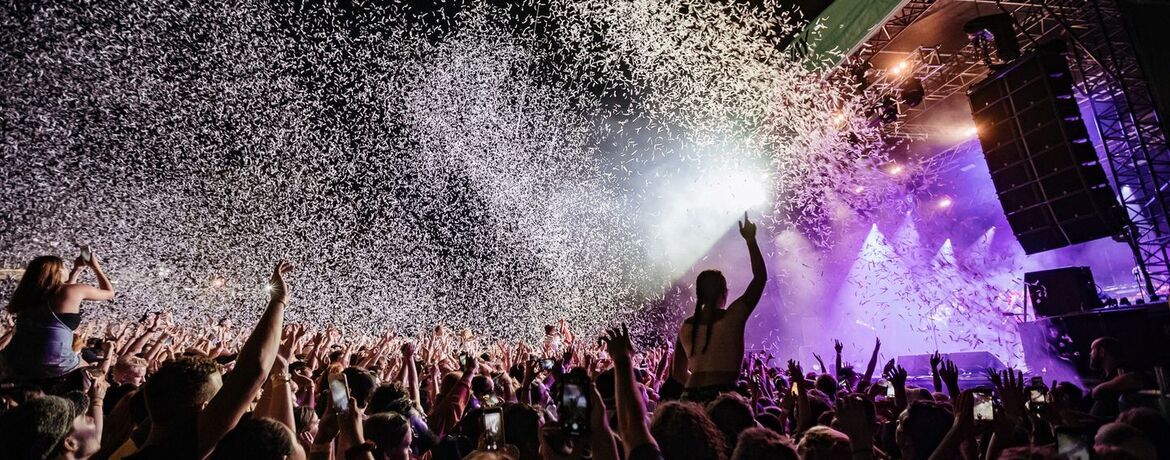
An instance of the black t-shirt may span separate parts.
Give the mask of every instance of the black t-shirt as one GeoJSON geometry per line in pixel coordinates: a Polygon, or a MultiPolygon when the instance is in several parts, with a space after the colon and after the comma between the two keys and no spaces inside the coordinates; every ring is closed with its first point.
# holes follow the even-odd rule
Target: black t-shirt
{"type": "Polygon", "coordinates": [[[134,385],[128,383],[115,386],[109,389],[106,394],[103,407],[104,409],[104,414],[109,415],[120,401],[124,397],[138,388],[134,385]]]}

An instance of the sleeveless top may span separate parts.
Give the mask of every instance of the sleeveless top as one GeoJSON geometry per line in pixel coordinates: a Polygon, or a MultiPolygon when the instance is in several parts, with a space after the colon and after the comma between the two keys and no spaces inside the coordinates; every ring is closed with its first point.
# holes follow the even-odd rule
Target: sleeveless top
{"type": "Polygon", "coordinates": [[[3,350],[9,379],[42,379],[60,377],[80,367],[82,363],[79,354],[73,351],[73,330],[54,313],[47,301],[40,307],[20,312],[16,317],[14,334],[9,346],[3,350]]]}

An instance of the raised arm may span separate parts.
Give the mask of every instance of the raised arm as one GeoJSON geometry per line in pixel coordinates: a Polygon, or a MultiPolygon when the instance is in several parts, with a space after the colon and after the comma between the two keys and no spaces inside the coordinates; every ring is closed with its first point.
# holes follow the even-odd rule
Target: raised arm
{"type": "Polygon", "coordinates": [[[292,431],[296,432],[293,400],[294,396],[290,385],[292,378],[288,371],[287,359],[283,355],[278,355],[270,372],[267,386],[261,395],[253,414],[257,416],[268,417],[284,424],[292,431]]]}
{"type": "Polygon", "coordinates": [[[412,342],[407,341],[402,344],[401,350],[403,365],[405,369],[405,383],[410,397],[416,409],[421,413],[425,413],[422,407],[421,402],[420,381],[414,356],[415,354],[415,347],[412,342]]]}
{"type": "Polygon", "coordinates": [[[751,262],[753,277],[743,295],[735,301],[733,305],[740,305],[747,310],[746,313],[750,314],[756,307],[762,295],[767,279],[767,269],[761,251],[756,240],[756,224],[750,221],[745,211],[743,222],[739,223],[740,234],[746,241],[751,262]]]}
{"type": "Polygon", "coordinates": [[[835,379],[840,380],[840,376],[842,368],[842,355],[843,345],[840,340],[834,339],[835,360],[834,375],[833,373],[835,379]]]}
{"type": "Polygon", "coordinates": [[[930,364],[934,389],[935,392],[940,393],[943,391],[942,379],[939,370],[939,366],[942,362],[942,358],[939,352],[937,350],[930,356],[930,364]]]}
{"type": "Polygon", "coordinates": [[[252,401],[255,394],[262,386],[272,367],[280,346],[283,314],[288,298],[284,275],[293,268],[288,262],[279,262],[274,270],[270,283],[272,288],[270,300],[259,322],[240,349],[234,370],[224,378],[224,384],[220,390],[211,400],[199,416],[197,423],[198,431],[198,449],[196,458],[206,457],[224,435],[235,426],[252,401]]]}
{"type": "Polygon", "coordinates": [[[864,392],[871,383],[872,377],[875,370],[877,362],[879,358],[880,346],[881,345],[880,338],[875,339],[875,344],[873,352],[867,366],[865,373],[860,381],[856,390],[858,392],[864,392]]]}
{"type": "Polygon", "coordinates": [[[632,361],[632,346],[627,328],[624,324],[621,329],[611,329],[603,339],[607,346],[607,350],[614,362],[615,376],[615,398],[619,432],[625,448],[626,459],[637,448],[650,445],[656,450],[659,449],[646,424],[646,408],[641,393],[636,389],[632,361]]]}
{"type": "MultiPolygon", "coordinates": [[[[85,262],[79,258],[75,263],[80,262],[88,265],[93,271],[98,284],[96,287],[86,284],[68,284],[66,288],[66,295],[71,299],[75,299],[78,306],[82,300],[103,301],[113,299],[115,295],[115,291],[112,284],[105,274],[100,264],[96,254],[91,254],[89,262],[85,262]]],[[[70,280],[75,280],[77,275],[78,268],[76,265],[73,271],[70,275],[70,280]]],[[[66,312],[72,312],[67,309],[66,312]]]]}

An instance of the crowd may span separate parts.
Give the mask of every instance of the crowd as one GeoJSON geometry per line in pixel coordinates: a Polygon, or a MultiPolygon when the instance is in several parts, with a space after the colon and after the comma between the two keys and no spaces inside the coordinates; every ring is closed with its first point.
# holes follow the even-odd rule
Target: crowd
{"type": "Polygon", "coordinates": [[[48,255],[31,261],[7,305],[0,342],[0,458],[23,459],[518,459],[899,459],[1058,458],[1147,459],[1170,458],[1170,426],[1157,402],[1139,396],[1155,386],[1148,374],[1132,367],[1118,340],[1104,337],[1092,344],[1092,363],[1102,374],[1102,382],[1086,390],[1068,382],[1038,382],[1015,370],[989,372],[990,388],[960,388],[959,369],[941,354],[931,358],[933,389],[909,386],[906,371],[891,360],[878,372],[879,340],[862,373],[842,362],[840,342],[835,344],[836,359],[819,374],[792,360],[783,362],[766,353],[744,353],[743,328],[763,293],[768,274],[755,239],[755,225],[745,217],[739,228],[751,255],[753,278],[743,295],[728,304],[726,279],[717,271],[705,271],[697,278],[695,312],[681,324],[674,345],[636,349],[624,325],[596,337],[575,336],[566,322],[548,326],[542,343],[490,342],[465,329],[457,333],[441,325],[413,337],[284,324],[283,312],[291,298],[285,279],[293,267],[278,262],[270,278],[271,297],[257,324],[242,328],[224,321],[199,327],[177,327],[165,312],[124,323],[83,322],[81,304],[111,299],[115,293],[96,256],[87,250],[68,273],[62,259],[48,255]],[[78,271],[91,269],[98,286],[76,283],[78,271]]]}

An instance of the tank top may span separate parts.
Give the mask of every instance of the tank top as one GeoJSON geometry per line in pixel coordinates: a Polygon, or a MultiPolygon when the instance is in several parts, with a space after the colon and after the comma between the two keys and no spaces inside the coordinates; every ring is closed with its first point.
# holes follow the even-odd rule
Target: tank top
{"type": "Polygon", "coordinates": [[[78,368],[81,364],[80,356],[73,351],[73,330],[54,313],[46,300],[40,307],[21,312],[16,316],[14,338],[3,351],[10,379],[40,379],[60,377],[78,368]]]}

